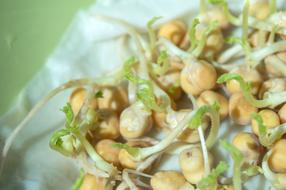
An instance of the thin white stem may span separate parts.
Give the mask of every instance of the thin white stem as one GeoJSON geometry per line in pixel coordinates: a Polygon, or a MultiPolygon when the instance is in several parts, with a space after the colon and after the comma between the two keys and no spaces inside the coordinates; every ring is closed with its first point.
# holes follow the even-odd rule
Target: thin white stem
{"type": "Polygon", "coordinates": [[[210,172],[210,167],[209,162],[208,151],[206,145],[204,134],[201,125],[198,129],[198,131],[200,139],[202,151],[204,159],[204,163],[205,175],[206,177],[210,172]]]}
{"type": "Polygon", "coordinates": [[[243,56],[244,52],[242,47],[240,46],[242,45],[235,45],[231,47],[226,50],[218,57],[218,61],[217,62],[221,64],[224,64],[228,62],[229,60],[237,58],[241,56],[243,56]]]}

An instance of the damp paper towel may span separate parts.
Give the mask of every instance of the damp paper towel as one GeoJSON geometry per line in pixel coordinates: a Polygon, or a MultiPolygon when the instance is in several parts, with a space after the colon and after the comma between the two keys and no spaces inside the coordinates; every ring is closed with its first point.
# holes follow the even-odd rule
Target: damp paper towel
{"type": "MultiPolygon", "coordinates": [[[[69,80],[74,79],[90,77],[97,77],[105,74],[121,65],[132,52],[132,45],[123,44],[122,39],[126,34],[126,30],[118,25],[102,20],[99,15],[103,15],[122,20],[127,22],[135,27],[142,33],[146,32],[146,24],[153,16],[163,16],[155,25],[156,27],[165,22],[177,18],[184,18],[186,22],[190,22],[192,17],[198,13],[199,0],[99,0],[86,10],[80,10],[75,16],[70,26],[56,49],[49,57],[43,67],[21,92],[18,97],[17,101],[11,109],[0,118],[0,130],[1,150],[6,138],[34,105],[52,89],[69,80]]],[[[70,189],[78,174],[79,169],[71,158],[67,158],[54,151],[49,148],[49,139],[53,131],[63,126],[64,116],[59,110],[67,101],[67,97],[71,91],[68,90],[54,97],[27,125],[19,134],[13,143],[11,150],[9,152],[0,181],[0,189],[24,189],[35,190],[70,189]]],[[[246,184],[247,189],[264,189],[264,177],[256,177],[246,184]]],[[[166,158],[161,169],[178,169],[176,157],[166,158]]],[[[237,0],[231,0],[230,7],[234,10],[240,10],[243,1],[237,0]]],[[[228,123],[224,123],[221,127],[226,129],[221,131],[221,138],[230,138],[234,135],[228,135],[229,131],[227,127],[228,123]]],[[[224,153],[216,149],[214,150],[216,157],[230,158],[224,153]]]]}

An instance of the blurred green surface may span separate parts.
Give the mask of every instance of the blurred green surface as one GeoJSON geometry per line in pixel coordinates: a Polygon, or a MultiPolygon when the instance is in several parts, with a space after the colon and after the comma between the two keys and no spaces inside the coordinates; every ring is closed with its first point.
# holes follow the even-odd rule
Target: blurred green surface
{"type": "Polygon", "coordinates": [[[31,79],[44,63],[48,55],[53,51],[76,12],[78,9],[88,7],[94,0],[19,0],[0,0],[0,87],[1,91],[0,100],[0,116],[12,105],[14,99],[27,82],[31,79]]]}

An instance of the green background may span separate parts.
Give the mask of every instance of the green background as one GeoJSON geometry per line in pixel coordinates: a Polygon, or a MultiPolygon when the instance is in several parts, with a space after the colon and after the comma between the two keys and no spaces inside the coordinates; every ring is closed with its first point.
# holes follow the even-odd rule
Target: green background
{"type": "Polygon", "coordinates": [[[77,10],[87,7],[95,1],[93,0],[12,0],[0,0],[0,93],[0,116],[11,106],[17,95],[20,91],[42,66],[48,56],[53,50],[61,38],[65,30],[69,25],[77,10]]]}

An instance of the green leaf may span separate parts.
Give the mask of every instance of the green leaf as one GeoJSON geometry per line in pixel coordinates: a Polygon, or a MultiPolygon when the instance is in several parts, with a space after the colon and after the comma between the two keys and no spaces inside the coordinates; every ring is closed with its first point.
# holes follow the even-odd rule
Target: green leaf
{"type": "Polygon", "coordinates": [[[148,109],[156,111],[163,111],[163,110],[165,107],[165,105],[163,105],[159,106],[156,101],[156,98],[154,94],[152,84],[151,82],[146,80],[140,79],[137,86],[137,93],[136,93],[138,100],[142,101],[142,102],[148,109]]]}
{"type": "Polygon", "coordinates": [[[147,27],[149,37],[150,45],[150,52],[152,55],[156,53],[156,43],[157,37],[155,32],[153,28],[154,23],[158,21],[158,20],[163,17],[161,17],[155,16],[157,17],[153,17],[149,22],[148,20],[147,27]]]}
{"type": "Polygon", "coordinates": [[[152,29],[152,27],[155,23],[156,22],[163,17],[159,16],[156,16],[154,17],[150,20],[148,21],[147,26],[148,29],[152,29]]]}
{"type": "Polygon", "coordinates": [[[119,143],[115,143],[111,145],[113,146],[112,147],[116,148],[125,149],[131,156],[136,157],[138,154],[139,156],[139,153],[140,149],[136,147],[132,147],[127,144],[119,143]]]}
{"type": "Polygon", "coordinates": [[[103,93],[104,92],[100,90],[95,93],[95,98],[104,98],[103,93]]]}
{"type": "Polygon", "coordinates": [[[212,170],[208,176],[204,177],[200,180],[198,184],[198,188],[201,190],[216,189],[217,185],[217,179],[219,176],[220,175],[227,170],[229,166],[224,162],[222,160],[217,166],[216,168],[212,170]]]}
{"type": "Polygon", "coordinates": [[[137,76],[132,72],[131,67],[138,61],[133,57],[131,58],[125,62],[124,67],[124,75],[126,79],[132,82],[137,85],[137,90],[136,94],[138,99],[143,102],[143,103],[148,109],[157,111],[161,111],[163,110],[165,105],[163,105],[163,107],[158,106],[156,100],[156,98],[154,94],[152,84],[150,81],[143,79],[142,79],[137,76]]]}
{"type": "Polygon", "coordinates": [[[77,179],[76,180],[76,181],[73,185],[71,189],[72,190],[79,190],[83,182],[85,175],[85,173],[83,169],[82,170],[81,168],[80,173],[77,179]]]}
{"type": "Polygon", "coordinates": [[[207,41],[208,37],[211,33],[212,32],[219,26],[219,22],[215,20],[216,21],[212,21],[207,25],[206,29],[202,32],[202,38],[200,40],[196,40],[196,44],[194,45],[196,45],[195,49],[193,49],[192,53],[195,57],[199,57],[203,51],[204,48],[207,41]]]}
{"type": "Polygon", "coordinates": [[[215,5],[219,5],[226,4],[226,1],[224,0],[208,0],[209,2],[210,3],[215,5]]]}
{"type": "Polygon", "coordinates": [[[261,116],[257,113],[252,113],[251,116],[254,120],[256,120],[257,123],[259,128],[259,136],[266,137],[267,131],[267,127],[263,124],[263,120],[261,116]]]}
{"type": "Polygon", "coordinates": [[[200,23],[198,18],[197,18],[193,19],[193,20],[191,24],[191,26],[188,32],[189,37],[191,45],[190,50],[192,50],[197,46],[198,42],[196,38],[196,28],[199,23],[200,23]]]}
{"type": "Polygon", "coordinates": [[[230,153],[235,162],[241,162],[243,159],[243,154],[234,146],[230,143],[224,140],[220,140],[220,143],[222,146],[224,148],[230,153]]]}
{"type": "Polygon", "coordinates": [[[161,75],[165,74],[168,70],[170,66],[168,60],[169,56],[166,50],[162,50],[164,51],[161,51],[157,59],[157,64],[152,64],[154,74],[157,75],[161,76],[161,75]]]}
{"type": "Polygon", "coordinates": [[[261,173],[263,173],[263,172],[262,168],[256,165],[253,165],[248,167],[244,170],[243,170],[242,174],[247,176],[250,177],[257,175],[261,173]]]}
{"type": "Polygon", "coordinates": [[[71,127],[71,124],[74,118],[74,114],[70,103],[68,103],[61,109],[59,110],[63,112],[64,112],[66,117],[66,125],[67,127],[71,127]]]}
{"type": "Polygon", "coordinates": [[[197,129],[200,125],[201,126],[204,115],[208,112],[210,112],[211,109],[215,110],[217,112],[219,111],[220,107],[218,102],[215,102],[212,106],[206,105],[201,106],[197,111],[191,120],[189,124],[189,128],[193,129],[197,129]]]}
{"type": "Polygon", "coordinates": [[[230,143],[224,140],[220,140],[220,145],[230,153],[232,158],[234,162],[233,171],[233,180],[234,188],[235,190],[239,190],[243,189],[241,187],[241,168],[243,163],[243,159],[244,159],[243,155],[240,151],[239,149],[238,149],[230,143]]]}
{"type": "Polygon", "coordinates": [[[231,80],[235,80],[240,84],[240,88],[241,88],[244,93],[245,91],[245,93],[250,95],[251,93],[251,84],[244,81],[244,80],[239,74],[233,73],[227,73],[222,75],[217,79],[217,83],[221,84],[225,82],[227,82],[231,80]]]}
{"type": "Polygon", "coordinates": [[[162,50],[164,51],[161,51],[159,55],[157,60],[157,64],[161,65],[164,64],[169,57],[169,56],[166,50],[162,50]]]}
{"type": "Polygon", "coordinates": [[[126,60],[123,67],[124,77],[128,80],[132,82],[137,83],[138,79],[138,78],[132,71],[132,66],[136,64],[134,63],[137,63],[137,59],[134,57],[129,58],[127,61],[126,60]]]}
{"type": "Polygon", "coordinates": [[[69,129],[61,129],[57,131],[51,136],[49,144],[50,148],[51,148],[57,151],[66,156],[73,156],[74,154],[74,144],[73,144],[75,139],[74,138],[71,134],[71,130],[69,129]],[[65,141],[63,140],[64,136],[66,138],[65,141]]]}

